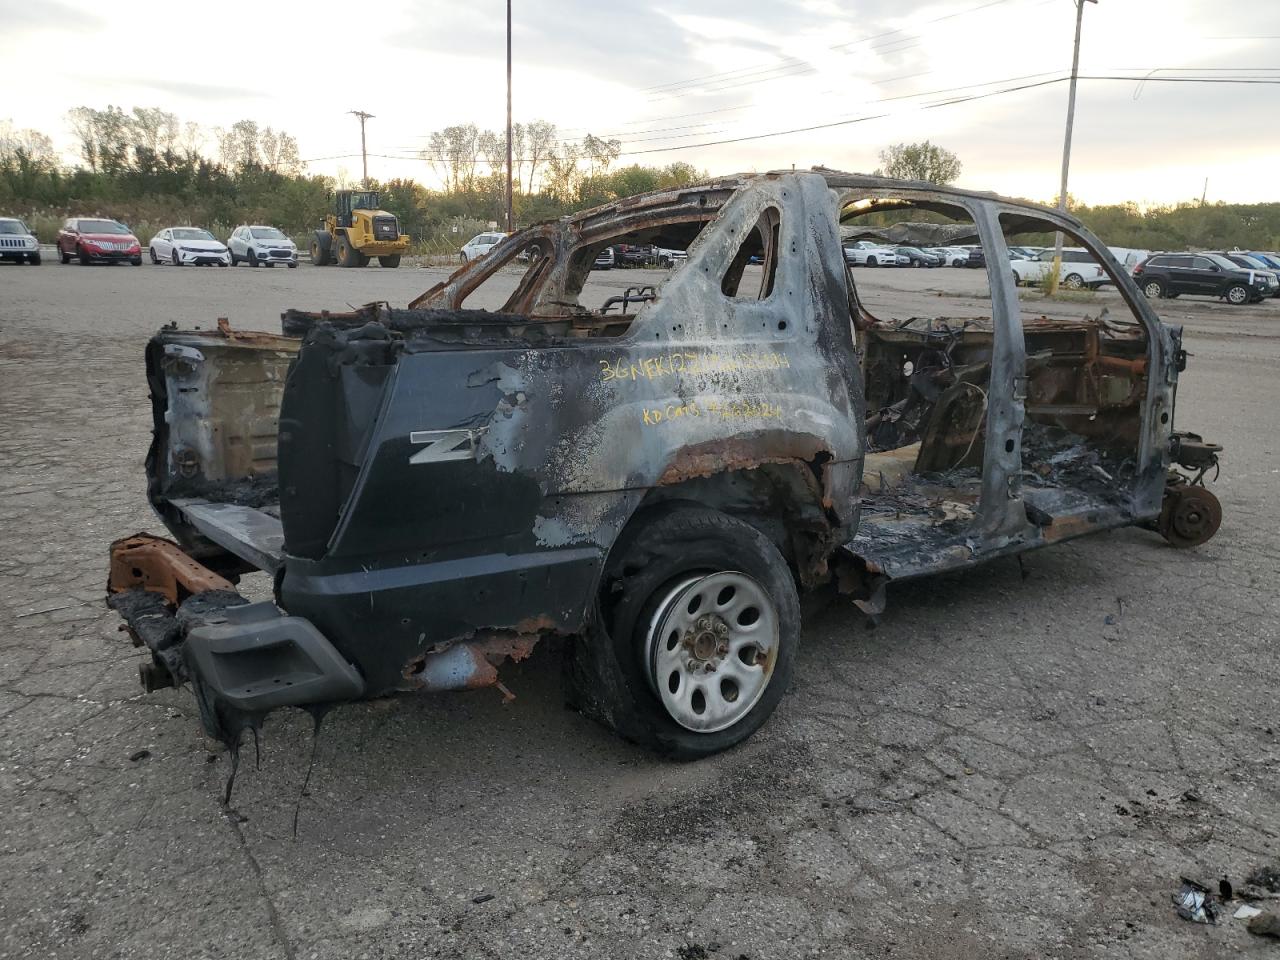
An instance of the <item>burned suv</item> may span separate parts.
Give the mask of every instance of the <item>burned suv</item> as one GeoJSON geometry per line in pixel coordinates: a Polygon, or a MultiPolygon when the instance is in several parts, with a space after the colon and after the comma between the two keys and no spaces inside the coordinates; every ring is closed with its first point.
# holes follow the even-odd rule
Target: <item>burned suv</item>
{"type": "Polygon", "coordinates": [[[349,312],[285,312],[281,334],[161,329],[145,352],[155,431],[146,463],[149,498],[174,540],[142,534],[112,544],[109,599],[151,656],[142,673],[148,688],[191,683],[206,730],[232,744],[274,707],[314,707],[397,692],[500,686],[498,667],[560,637],[569,702],[633,740],[670,755],[695,758],[732,746],[760,727],[784,694],[801,636],[799,593],[833,581],[865,615],[881,615],[889,582],[960,568],[1120,526],[1151,526],[1177,547],[1200,544],[1217,530],[1221,508],[1202,482],[1219,449],[1173,427],[1175,390],[1183,359],[1179,329],[1164,324],[1104,246],[1074,219],[1045,208],[945,187],[819,170],[742,176],[632,198],[518,232],[402,308],[379,302],[349,312]],[[896,216],[908,244],[980,243],[989,253],[989,315],[876,317],[864,305],[842,252],[841,234],[885,238],[877,225],[896,216]],[[1059,319],[1020,315],[1005,238],[1062,230],[1102,263],[1129,308],[1127,315],[1059,319]],[[601,250],[621,242],[688,251],[664,282],[586,305],[586,279],[601,250]],[[475,308],[471,296],[532,249],[516,286],[497,311],[475,308]],[[253,569],[270,573],[274,599],[250,604],[236,589],[236,577],[253,569]]]}

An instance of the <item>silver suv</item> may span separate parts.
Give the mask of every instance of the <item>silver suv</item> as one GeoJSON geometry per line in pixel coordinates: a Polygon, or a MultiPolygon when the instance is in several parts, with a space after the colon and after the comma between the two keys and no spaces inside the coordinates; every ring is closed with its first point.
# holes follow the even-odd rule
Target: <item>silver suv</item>
{"type": "Polygon", "coordinates": [[[0,218],[0,260],[12,260],[20,264],[26,262],[36,265],[42,263],[38,239],[21,219],[14,218],[0,218]]]}

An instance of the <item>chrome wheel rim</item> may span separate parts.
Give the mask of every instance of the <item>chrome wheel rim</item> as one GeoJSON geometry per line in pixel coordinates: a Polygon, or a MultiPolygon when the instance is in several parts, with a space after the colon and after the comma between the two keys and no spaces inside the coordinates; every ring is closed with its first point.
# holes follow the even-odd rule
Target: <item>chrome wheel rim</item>
{"type": "Polygon", "coordinates": [[[686,729],[700,733],[712,733],[731,727],[749,713],[764,693],[772,677],[780,637],[778,611],[761,583],[741,572],[727,571],[677,581],[657,606],[647,631],[644,659],[651,688],[673,720],[686,729]]]}
{"type": "Polygon", "coordinates": [[[1144,292],[1148,298],[1158,298],[1161,290],[1159,283],[1150,283],[1144,288],[1144,292]]]}
{"type": "Polygon", "coordinates": [[[1070,289],[1078,289],[1084,284],[1081,278],[1075,275],[1072,275],[1067,277],[1064,283],[1065,286],[1070,289]]]}
{"type": "Polygon", "coordinates": [[[1231,289],[1228,294],[1228,300],[1234,304],[1243,303],[1247,297],[1247,293],[1241,288],[1237,287],[1231,289]]]}

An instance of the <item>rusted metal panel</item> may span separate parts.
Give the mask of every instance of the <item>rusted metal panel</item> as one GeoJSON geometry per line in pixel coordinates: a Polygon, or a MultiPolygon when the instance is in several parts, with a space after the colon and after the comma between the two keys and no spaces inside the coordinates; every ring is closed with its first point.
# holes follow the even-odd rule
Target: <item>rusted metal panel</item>
{"type": "Polygon", "coordinates": [[[172,541],[144,533],[140,533],[111,543],[108,588],[110,594],[139,588],[148,592],[160,594],[171,604],[176,605],[187,596],[214,590],[233,590],[234,586],[229,581],[195,561],[172,541]]]}

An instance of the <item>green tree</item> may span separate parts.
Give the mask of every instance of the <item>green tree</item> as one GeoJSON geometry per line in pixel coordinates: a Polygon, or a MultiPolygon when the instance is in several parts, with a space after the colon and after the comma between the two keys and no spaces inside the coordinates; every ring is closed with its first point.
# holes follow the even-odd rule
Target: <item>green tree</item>
{"type": "Polygon", "coordinates": [[[891,145],[880,152],[881,170],[884,176],[900,179],[922,180],[938,184],[948,184],[958,179],[963,165],[955,154],[926,140],[920,143],[902,143],[891,145]]]}

